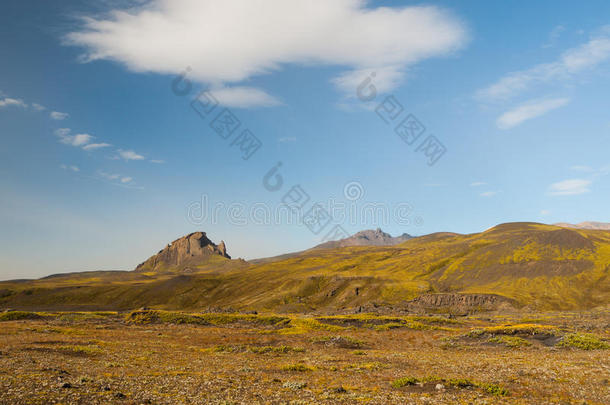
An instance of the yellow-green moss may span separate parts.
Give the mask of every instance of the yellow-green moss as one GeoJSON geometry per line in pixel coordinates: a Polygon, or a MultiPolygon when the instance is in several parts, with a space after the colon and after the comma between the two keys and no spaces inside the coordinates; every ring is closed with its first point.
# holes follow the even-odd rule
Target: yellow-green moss
{"type": "Polygon", "coordinates": [[[287,371],[305,372],[309,371],[313,371],[313,368],[300,363],[295,363],[297,364],[289,364],[282,366],[282,370],[287,371]]]}
{"type": "Polygon", "coordinates": [[[563,347],[567,347],[576,348],[584,350],[610,349],[610,344],[602,340],[598,337],[592,334],[571,333],[564,336],[556,346],[563,347]]]}
{"type": "Polygon", "coordinates": [[[489,342],[502,344],[508,347],[512,348],[516,348],[530,346],[531,344],[530,342],[520,337],[516,336],[496,336],[489,339],[489,342]]]}

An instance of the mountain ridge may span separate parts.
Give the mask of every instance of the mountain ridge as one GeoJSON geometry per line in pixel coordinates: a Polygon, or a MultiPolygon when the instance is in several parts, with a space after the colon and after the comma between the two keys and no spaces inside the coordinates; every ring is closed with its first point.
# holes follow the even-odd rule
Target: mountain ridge
{"type": "Polygon", "coordinates": [[[394,237],[378,228],[374,230],[366,230],[360,231],[346,238],[334,241],[329,241],[315,246],[311,249],[323,249],[343,247],[354,246],[390,246],[399,244],[414,237],[406,233],[395,237],[394,237]]]}
{"type": "Polygon", "coordinates": [[[373,308],[408,308],[408,303],[421,296],[433,296],[425,302],[462,302],[461,296],[485,297],[495,295],[519,307],[547,310],[586,309],[609,304],[610,295],[610,232],[574,229],[535,223],[506,223],[475,234],[439,233],[413,238],[394,246],[352,246],[328,249],[312,249],[274,261],[251,263],[240,260],[230,260],[213,251],[204,265],[161,270],[153,267],[146,271],[84,273],[22,282],[0,282],[0,307],[46,310],[109,309],[121,310],[148,306],[165,309],[198,309],[211,307],[278,312],[335,312],[373,308]],[[445,294],[446,299],[436,299],[434,294],[445,294]]]}
{"type": "Polygon", "coordinates": [[[568,228],[580,229],[597,230],[610,230],[610,223],[599,222],[593,221],[585,221],[577,224],[565,223],[566,222],[552,224],[552,225],[568,228]]]}

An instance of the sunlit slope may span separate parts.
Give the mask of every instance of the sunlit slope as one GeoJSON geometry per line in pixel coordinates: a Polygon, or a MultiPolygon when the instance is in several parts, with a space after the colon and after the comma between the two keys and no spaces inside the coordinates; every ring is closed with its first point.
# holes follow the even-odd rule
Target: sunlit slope
{"type": "Polygon", "coordinates": [[[439,233],[413,239],[396,246],[358,247],[312,250],[280,260],[248,265],[244,263],[224,264],[222,271],[187,274],[143,274],[133,278],[103,274],[87,279],[65,276],[59,280],[48,279],[16,284],[0,283],[0,305],[18,307],[114,308],[125,309],[146,305],[173,308],[195,309],[210,306],[282,311],[328,310],[354,307],[373,303],[395,305],[424,293],[444,292],[497,294],[516,300],[519,305],[535,307],[539,309],[570,309],[589,308],[610,303],[610,281],[607,276],[610,265],[610,231],[576,230],[531,223],[511,223],[498,226],[481,233],[466,235],[439,233]]]}
{"type": "MultiPolygon", "coordinates": [[[[410,240],[396,247],[357,247],[307,252],[298,257],[259,266],[249,270],[248,278],[256,281],[251,285],[257,285],[267,279],[284,282],[281,288],[290,290],[290,294],[282,294],[279,288],[273,296],[285,303],[310,303],[317,307],[327,305],[361,305],[371,301],[396,303],[426,292],[457,292],[498,294],[514,299],[523,305],[531,305],[541,308],[585,308],[610,303],[610,282],[607,277],[610,264],[610,232],[573,230],[532,223],[513,223],[500,225],[482,233],[467,235],[440,233],[410,240]],[[355,288],[359,288],[359,294],[355,297],[355,288]]],[[[272,299],[262,294],[248,297],[247,304],[256,304],[258,300],[272,299]]]]}

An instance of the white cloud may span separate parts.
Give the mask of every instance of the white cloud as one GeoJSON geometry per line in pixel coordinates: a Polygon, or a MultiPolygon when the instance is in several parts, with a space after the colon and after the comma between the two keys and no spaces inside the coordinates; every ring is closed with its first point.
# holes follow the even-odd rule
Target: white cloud
{"type": "Polygon", "coordinates": [[[112,146],[111,144],[105,143],[93,143],[83,146],[83,148],[84,150],[89,151],[98,149],[112,146]]]}
{"type": "Polygon", "coordinates": [[[98,171],[98,175],[103,178],[107,180],[116,180],[120,178],[121,176],[122,175],[116,174],[110,174],[106,172],[102,171],[98,171]]]}
{"type": "Polygon", "coordinates": [[[96,172],[99,179],[104,180],[108,182],[113,185],[133,189],[142,189],[144,188],[134,183],[134,179],[132,177],[114,173],[110,173],[100,170],[96,172]]]}
{"type": "Polygon", "coordinates": [[[571,170],[585,172],[595,172],[595,169],[589,166],[583,165],[577,165],[570,167],[571,170]]]}
{"type": "Polygon", "coordinates": [[[9,98],[3,98],[5,99],[0,99],[0,108],[8,107],[12,106],[24,108],[27,108],[27,104],[24,103],[23,100],[19,99],[9,98]]]}
{"type": "Polygon", "coordinates": [[[88,144],[93,138],[94,137],[88,134],[77,134],[72,137],[72,139],[70,143],[72,146],[84,146],[88,144]]]}
{"type": "Polygon", "coordinates": [[[548,42],[542,45],[543,48],[549,48],[554,46],[561,35],[566,29],[563,25],[557,25],[550,31],[548,42]]]}
{"type": "Polygon", "coordinates": [[[87,134],[77,134],[72,136],[70,135],[65,136],[61,138],[61,142],[72,146],[82,146],[80,147],[87,145],[93,138],[91,135],[87,134]]]}
{"type": "Polygon", "coordinates": [[[150,161],[151,163],[160,164],[164,164],[165,162],[164,160],[152,159],[150,161]]]}
{"type": "Polygon", "coordinates": [[[62,137],[70,134],[71,130],[70,128],[59,128],[54,131],[54,134],[57,136],[62,137]]]}
{"type": "Polygon", "coordinates": [[[49,114],[52,119],[57,120],[63,120],[67,118],[68,118],[69,114],[67,113],[59,112],[57,111],[53,111],[49,114]]]}
{"type": "Polygon", "coordinates": [[[551,214],[551,211],[544,209],[540,211],[540,215],[545,216],[547,216],[551,214]]]}
{"type": "Polygon", "coordinates": [[[566,51],[556,61],[537,65],[529,69],[515,72],[508,74],[492,85],[477,92],[476,96],[481,100],[488,101],[505,100],[529,89],[529,87],[537,84],[569,79],[580,73],[593,68],[610,59],[610,37],[606,29],[602,35],[592,38],[586,43],[566,51]]]}
{"type": "MultiPolygon", "coordinates": [[[[381,89],[388,90],[398,84],[407,68],[427,58],[445,55],[461,48],[467,42],[467,33],[463,23],[446,10],[433,6],[387,7],[368,8],[365,0],[223,0],[153,0],[144,6],[126,10],[113,10],[106,19],[85,18],[83,28],[66,36],[66,43],[86,48],[82,60],[89,61],[104,59],[118,61],[132,71],[178,74],[190,65],[190,79],[217,87],[242,82],[255,76],[270,73],[288,65],[315,66],[340,66],[347,70],[334,80],[339,88],[352,94],[363,71],[378,71],[381,89]]],[[[246,106],[276,104],[277,100],[262,90],[239,87],[225,94],[229,103],[239,101],[234,98],[238,91],[247,97],[246,106]]]]}
{"type": "Polygon", "coordinates": [[[487,185],[487,183],[483,182],[473,182],[469,185],[472,187],[479,187],[485,185],[487,185]]]}
{"type": "Polygon", "coordinates": [[[246,108],[257,106],[265,107],[266,106],[272,106],[281,104],[278,100],[264,91],[253,87],[235,86],[237,87],[224,87],[215,89],[211,91],[212,95],[216,98],[219,103],[227,107],[246,108]]]}
{"type": "Polygon", "coordinates": [[[144,156],[140,155],[135,152],[131,150],[123,150],[119,149],[117,152],[120,158],[121,158],[127,161],[132,160],[143,160],[144,156]]]}
{"type": "Polygon", "coordinates": [[[487,198],[492,197],[498,194],[500,192],[496,191],[485,191],[487,192],[483,192],[479,195],[482,197],[486,197],[487,198]]]}
{"type": "Polygon", "coordinates": [[[554,99],[536,100],[527,102],[518,106],[515,108],[506,112],[499,117],[496,122],[499,129],[509,129],[518,125],[526,121],[537,117],[568,104],[570,100],[567,98],[556,98],[554,99]]]}
{"type": "Polygon", "coordinates": [[[549,187],[549,193],[556,196],[584,194],[590,191],[589,187],[592,183],[592,180],[580,179],[570,179],[551,184],[549,187]]]}
{"type": "Polygon", "coordinates": [[[74,165],[67,165],[63,164],[59,167],[65,170],[70,170],[75,172],[79,172],[80,170],[80,168],[74,165]]]}
{"type": "Polygon", "coordinates": [[[578,165],[570,167],[571,170],[591,174],[592,178],[596,178],[602,176],[604,176],[610,174],[610,165],[603,166],[598,168],[590,167],[592,166],[581,165],[578,165]]]}
{"type": "Polygon", "coordinates": [[[400,65],[395,65],[391,66],[380,66],[361,69],[345,72],[332,80],[336,87],[349,95],[354,95],[357,88],[364,80],[370,77],[375,88],[379,93],[386,93],[399,86],[404,79],[404,68],[400,65]]]}
{"type": "Polygon", "coordinates": [[[285,136],[287,137],[282,137],[278,138],[278,142],[282,143],[295,142],[296,142],[297,138],[293,136],[285,136]]]}
{"type": "Polygon", "coordinates": [[[94,137],[88,134],[83,134],[69,135],[71,131],[69,128],[61,128],[54,131],[55,135],[60,138],[60,142],[69,145],[77,147],[83,147],[90,143],[90,142],[94,137]]]}
{"type": "Polygon", "coordinates": [[[112,146],[111,144],[107,143],[90,143],[96,138],[89,134],[82,134],[70,135],[72,129],[68,128],[59,128],[54,131],[54,134],[59,138],[60,142],[69,145],[81,148],[86,151],[91,151],[112,146]]]}
{"type": "Polygon", "coordinates": [[[32,106],[36,111],[42,111],[46,109],[46,107],[42,105],[37,103],[33,103],[32,106]]]}

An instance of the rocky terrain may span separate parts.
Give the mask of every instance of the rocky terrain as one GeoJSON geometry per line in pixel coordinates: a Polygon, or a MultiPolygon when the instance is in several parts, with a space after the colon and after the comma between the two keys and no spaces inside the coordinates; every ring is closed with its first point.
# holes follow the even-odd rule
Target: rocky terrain
{"type": "Polygon", "coordinates": [[[30,404],[324,404],[610,404],[610,314],[607,309],[586,312],[536,313],[505,312],[461,317],[369,314],[324,316],[198,312],[173,312],[142,309],[129,313],[95,312],[31,313],[14,311],[0,314],[0,404],[30,404]]]}

